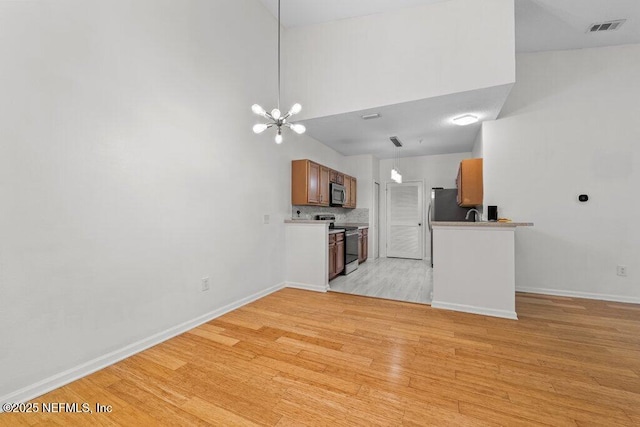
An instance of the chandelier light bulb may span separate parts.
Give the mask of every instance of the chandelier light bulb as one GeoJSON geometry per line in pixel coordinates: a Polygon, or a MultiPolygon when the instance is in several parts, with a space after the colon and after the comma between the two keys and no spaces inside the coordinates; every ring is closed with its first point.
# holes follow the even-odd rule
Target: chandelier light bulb
{"type": "Polygon", "coordinates": [[[275,108],[271,111],[271,116],[276,120],[280,119],[281,115],[281,113],[279,109],[275,108]]]}
{"type": "Polygon", "coordinates": [[[253,126],[253,132],[257,134],[259,134],[261,133],[268,128],[268,125],[266,124],[257,124],[253,126]]]}
{"type": "Polygon", "coordinates": [[[283,138],[280,131],[279,130],[275,137],[275,140],[276,144],[281,144],[283,142],[283,138]]]}
{"type": "Polygon", "coordinates": [[[257,104],[253,104],[251,108],[254,113],[261,116],[265,116],[266,112],[261,106],[257,104]]]}
{"type": "Polygon", "coordinates": [[[297,114],[301,111],[302,107],[301,104],[297,103],[290,108],[289,115],[292,115],[297,114]]]}
{"type": "Polygon", "coordinates": [[[304,125],[300,124],[292,124],[291,127],[292,130],[298,134],[302,134],[305,133],[306,129],[306,128],[304,125]]]}

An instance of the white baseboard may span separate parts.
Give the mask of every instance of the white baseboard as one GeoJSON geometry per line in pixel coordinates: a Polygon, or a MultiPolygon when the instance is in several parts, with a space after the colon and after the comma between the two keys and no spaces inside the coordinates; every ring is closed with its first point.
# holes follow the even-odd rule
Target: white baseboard
{"type": "Polygon", "coordinates": [[[581,298],[599,300],[616,302],[640,304],[640,298],[634,297],[616,295],[593,293],[580,292],[576,291],[562,290],[542,288],[518,287],[515,292],[519,292],[559,296],[581,298]]]}
{"type": "MultiPolygon", "coordinates": [[[[126,346],[120,349],[99,357],[11,393],[0,397],[0,404],[7,403],[22,403],[36,398],[44,394],[113,364],[183,333],[196,327],[285,287],[284,282],[246,297],[215,310],[126,346]]],[[[0,412],[3,412],[0,405],[0,412]]]]}
{"type": "Polygon", "coordinates": [[[319,292],[326,292],[330,289],[328,285],[318,285],[308,284],[296,282],[287,282],[283,285],[286,287],[319,292]]]}
{"type": "Polygon", "coordinates": [[[484,315],[488,316],[505,318],[508,319],[517,320],[517,315],[515,311],[499,310],[467,305],[450,303],[436,301],[432,301],[431,306],[433,308],[450,310],[467,313],[484,315]]]}

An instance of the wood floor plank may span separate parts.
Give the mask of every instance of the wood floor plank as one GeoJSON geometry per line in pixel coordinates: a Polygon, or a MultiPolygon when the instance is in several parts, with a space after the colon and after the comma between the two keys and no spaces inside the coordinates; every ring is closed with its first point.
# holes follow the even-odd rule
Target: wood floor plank
{"type": "Polygon", "coordinates": [[[0,414],[0,426],[79,425],[128,426],[132,425],[363,426],[375,425],[436,426],[526,425],[581,426],[594,425],[629,426],[640,425],[640,305],[529,294],[516,294],[518,321],[499,319],[434,309],[429,306],[332,293],[325,294],[285,288],[93,374],[37,398],[33,402],[86,402],[112,405],[112,412],[87,414],[72,413],[0,414]]]}

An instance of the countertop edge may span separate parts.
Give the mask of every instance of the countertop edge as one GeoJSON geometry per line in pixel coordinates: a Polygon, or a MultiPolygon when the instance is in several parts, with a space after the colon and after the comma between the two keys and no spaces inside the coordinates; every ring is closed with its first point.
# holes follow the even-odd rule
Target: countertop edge
{"type": "Polygon", "coordinates": [[[284,222],[286,224],[316,224],[320,225],[321,224],[323,225],[332,223],[332,221],[324,220],[301,220],[285,219],[284,222]]]}
{"type": "Polygon", "coordinates": [[[438,221],[434,221],[431,223],[432,227],[458,227],[481,228],[512,228],[519,227],[534,226],[534,223],[530,222],[496,222],[492,221],[472,222],[458,222],[438,221]]]}

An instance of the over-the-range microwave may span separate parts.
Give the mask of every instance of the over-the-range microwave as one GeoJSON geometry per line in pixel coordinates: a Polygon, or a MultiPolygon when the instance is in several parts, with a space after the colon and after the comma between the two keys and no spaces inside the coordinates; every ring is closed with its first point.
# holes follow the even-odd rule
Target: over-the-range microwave
{"type": "Polygon", "coordinates": [[[331,206],[343,206],[346,202],[346,190],[344,186],[336,183],[330,183],[330,202],[331,206]]]}

